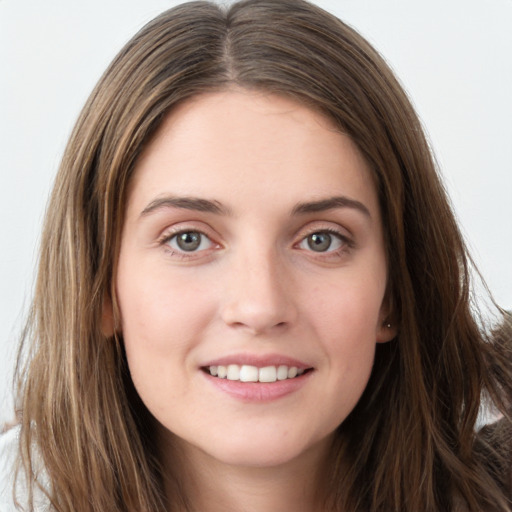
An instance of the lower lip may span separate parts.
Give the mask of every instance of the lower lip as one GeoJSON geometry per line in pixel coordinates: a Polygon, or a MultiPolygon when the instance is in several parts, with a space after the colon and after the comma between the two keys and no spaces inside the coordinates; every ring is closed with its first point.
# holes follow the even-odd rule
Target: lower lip
{"type": "Polygon", "coordinates": [[[302,375],[294,378],[270,383],[250,382],[233,381],[223,378],[214,377],[204,372],[203,373],[208,382],[221,391],[237,399],[248,402],[267,402],[279,399],[298,391],[309,379],[314,371],[310,370],[302,375]]]}

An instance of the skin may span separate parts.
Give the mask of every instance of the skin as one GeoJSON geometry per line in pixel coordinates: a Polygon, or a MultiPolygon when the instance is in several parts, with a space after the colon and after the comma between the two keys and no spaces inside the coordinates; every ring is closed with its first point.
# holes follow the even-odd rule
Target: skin
{"type": "Polygon", "coordinates": [[[376,343],[390,341],[396,332],[386,324],[389,312],[385,301],[387,270],[378,200],[369,168],[354,144],[322,115],[294,101],[274,95],[240,90],[232,90],[198,96],[180,105],[167,117],[139,160],[130,189],[115,284],[121,317],[114,328],[122,332],[131,375],[140,397],[156,419],[164,463],[174,467],[196,510],[315,510],[317,483],[336,427],[348,416],[366,387],[372,367],[376,343]],[[201,368],[207,362],[234,354],[293,357],[312,369],[298,390],[272,400],[242,400],[220,390],[201,368]],[[202,233],[198,250],[182,251],[174,235],[185,232],[202,233]],[[220,211],[198,211],[198,201],[186,205],[175,198],[199,198],[220,211]],[[312,233],[324,235],[328,229],[332,245],[318,247],[310,242],[312,233]],[[326,209],[325,201],[335,197],[349,198],[326,209]]]}

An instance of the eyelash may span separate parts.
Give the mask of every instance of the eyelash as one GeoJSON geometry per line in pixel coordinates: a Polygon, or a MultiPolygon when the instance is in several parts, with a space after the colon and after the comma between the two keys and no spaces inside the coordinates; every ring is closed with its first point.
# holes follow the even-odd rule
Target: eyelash
{"type": "MultiPolygon", "coordinates": [[[[185,228],[169,232],[164,233],[160,239],[158,239],[158,244],[164,247],[165,249],[170,255],[179,259],[187,260],[196,258],[209,249],[205,249],[198,251],[186,251],[173,248],[169,244],[171,241],[181,235],[193,233],[196,233],[210,241],[213,246],[220,244],[215,244],[210,236],[200,229],[194,228],[189,229],[185,228]]],[[[204,242],[201,239],[201,244],[204,242]]]]}
{"type": "Polygon", "coordinates": [[[322,228],[318,229],[314,229],[307,233],[301,236],[300,240],[296,246],[300,245],[307,242],[308,237],[317,234],[328,234],[338,239],[341,244],[339,248],[333,250],[321,251],[317,252],[311,249],[308,252],[319,255],[317,257],[325,259],[328,258],[334,258],[339,257],[351,251],[355,247],[354,241],[344,234],[333,228],[322,228]]]}
{"type": "MultiPolygon", "coordinates": [[[[355,245],[354,241],[336,229],[323,227],[318,229],[313,229],[308,232],[301,234],[300,240],[292,246],[295,248],[307,242],[308,237],[317,234],[328,234],[338,239],[341,245],[338,249],[323,251],[305,250],[310,253],[315,257],[323,259],[338,258],[351,251],[355,245]]],[[[173,248],[169,245],[170,241],[176,238],[180,235],[195,233],[209,240],[212,246],[220,247],[220,245],[215,243],[210,236],[200,229],[194,228],[186,228],[164,233],[158,240],[158,244],[164,247],[171,256],[184,260],[191,260],[200,257],[212,247],[200,250],[186,251],[173,248]]]]}

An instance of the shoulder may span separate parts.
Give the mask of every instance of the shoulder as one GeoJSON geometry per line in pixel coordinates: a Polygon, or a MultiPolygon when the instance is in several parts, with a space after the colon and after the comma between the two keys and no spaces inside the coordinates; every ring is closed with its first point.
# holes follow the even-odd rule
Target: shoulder
{"type": "MultiPolygon", "coordinates": [[[[0,512],[17,512],[21,509],[16,508],[14,501],[14,483],[15,469],[18,461],[18,457],[20,430],[18,425],[0,433],[0,512]]],[[[44,494],[35,490],[34,503],[34,512],[49,512],[52,510],[44,494]]],[[[16,497],[21,501],[28,496],[26,481],[21,478],[16,484],[16,497]]]]}
{"type": "Polygon", "coordinates": [[[484,426],[477,434],[477,441],[476,450],[489,473],[505,493],[508,498],[512,500],[512,421],[504,417],[492,423],[484,426]]]}
{"type": "Polygon", "coordinates": [[[0,510],[8,512],[16,510],[13,503],[14,470],[17,456],[19,433],[19,427],[13,427],[0,434],[0,510]]]}

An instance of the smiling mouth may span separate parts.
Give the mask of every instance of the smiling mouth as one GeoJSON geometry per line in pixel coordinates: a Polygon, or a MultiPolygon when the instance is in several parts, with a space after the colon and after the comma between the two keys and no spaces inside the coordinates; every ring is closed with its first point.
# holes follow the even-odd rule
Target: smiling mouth
{"type": "Polygon", "coordinates": [[[285,365],[258,367],[250,365],[243,365],[231,364],[225,366],[223,365],[203,367],[202,370],[209,375],[217,378],[250,383],[269,383],[297,378],[304,374],[313,370],[313,368],[302,369],[294,366],[289,366],[285,365]]]}

